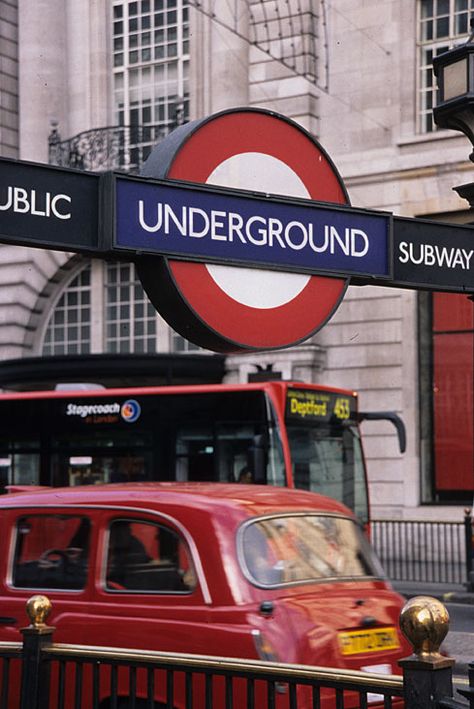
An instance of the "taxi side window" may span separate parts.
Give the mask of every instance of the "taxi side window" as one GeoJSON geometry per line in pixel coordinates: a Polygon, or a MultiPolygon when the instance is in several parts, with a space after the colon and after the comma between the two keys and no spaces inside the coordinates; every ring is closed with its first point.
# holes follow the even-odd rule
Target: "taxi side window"
{"type": "Polygon", "coordinates": [[[106,589],[110,591],[129,591],[147,593],[188,593],[196,587],[196,576],[187,546],[176,532],[163,525],[128,519],[116,519],[110,524],[108,542],[106,569],[106,589]]]}
{"type": "Polygon", "coordinates": [[[89,559],[90,529],[90,522],[88,518],[76,515],[30,515],[19,518],[16,529],[16,538],[12,577],[12,583],[14,587],[37,589],[82,590],[86,583],[89,559]]]}

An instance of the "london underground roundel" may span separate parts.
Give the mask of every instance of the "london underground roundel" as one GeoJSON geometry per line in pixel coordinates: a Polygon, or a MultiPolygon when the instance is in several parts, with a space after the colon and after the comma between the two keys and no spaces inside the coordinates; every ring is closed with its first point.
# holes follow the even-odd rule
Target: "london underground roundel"
{"type": "MultiPolygon", "coordinates": [[[[228,353],[284,348],[302,342],[320,329],[336,310],[347,288],[348,280],[344,279],[236,266],[206,264],[161,257],[157,259],[138,258],[137,266],[140,279],[151,301],[171,326],[184,337],[205,348],[228,353]]],[[[333,164],[316,140],[299,125],[277,114],[261,109],[231,109],[179,127],[154,149],[142,169],[142,175],[157,178],[167,178],[336,203],[349,203],[343,183],[333,164]]]]}

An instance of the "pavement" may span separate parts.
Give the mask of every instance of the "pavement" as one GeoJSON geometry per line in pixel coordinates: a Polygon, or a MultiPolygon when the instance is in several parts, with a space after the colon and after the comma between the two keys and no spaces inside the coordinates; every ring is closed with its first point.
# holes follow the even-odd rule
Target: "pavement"
{"type": "Polygon", "coordinates": [[[402,581],[392,581],[391,583],[395,590],[408,599],[420,595],[430,596],[438,599],[445,603],[457,603],[474,605],[474,591],[468,591],[465,585],[461,584],[448,584],[402,581]]]}
{"type": "MultiPolygon", "coordinates": [[[[474,591],[469,592],[463,584],[443,584],[419,582],[404,582],[392,581],[393,588],[408,600],[416,596],[430,596],[436,598],[446,604],[462,604],[474,606],[474,591]]],[[[441,648],[442,653],[454,658],[456,662],[453,672],[453,679],[465,684],[467,679],[468,665],[474,661],[474,632],[466,632],[450,630],[441,648]]],[[[474,619],[474,607],[472,607],[472,616],[474,619]]]]}

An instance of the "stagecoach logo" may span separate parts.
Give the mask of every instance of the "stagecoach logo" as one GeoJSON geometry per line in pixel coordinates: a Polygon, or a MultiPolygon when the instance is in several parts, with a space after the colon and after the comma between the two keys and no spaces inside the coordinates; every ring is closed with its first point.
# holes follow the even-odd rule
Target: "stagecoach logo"
{"type": "Polygon", "coordinates": [[[82,405],[72,404],[71,403],[67,405],[66,416],[77,416],[83,418],[90,416],[103,415],[112,415],[120,413],[121,409],[120,404],[116,402],[103,404],[86,404],[82,405]]]}
{"type": "Polygon", "coordinates": [[[137,421],[141,414],[141,408],[139,403],[135,400],[130,399],[121,404],[118,402],[87,404],[78,404],[68,403],[66,410],[66,415],[69,416],[79,417],[87,423],[116,423],[119,419],[119,415],[126,423],[133,423],[137,421]]]}
{"type": "Polygon", "coordinates": [[[128,423],[132,423],[136,421],[140,416],[141,412],[141,408],[139,403],[135,400],[128,400],[121,406],[121,415],[124,420],[128,423]]]}

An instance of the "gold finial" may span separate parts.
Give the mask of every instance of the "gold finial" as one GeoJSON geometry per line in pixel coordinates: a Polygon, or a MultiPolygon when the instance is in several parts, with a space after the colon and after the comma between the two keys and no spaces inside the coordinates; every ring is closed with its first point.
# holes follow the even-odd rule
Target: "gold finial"
{"type": "Polygon", "coordinates": [[[418,596],[409,600],[402,609],[400,617],[400,627],[403,633],[413,647],[414,654],[422,658],[429,657],[433,659],[440,657],[439,649],[449,629],[449,614],[443,603],[436,599],[428,596],[418,596]]]}
{"type": "Polygon", "coordinates": [[[43,595],[35,595],[28,600],[26,606],[26,610],[32,626],[37,628],[45,626],[45,622],[50,613],[52,608],[52,604],[48,597],[43,595]]]}

